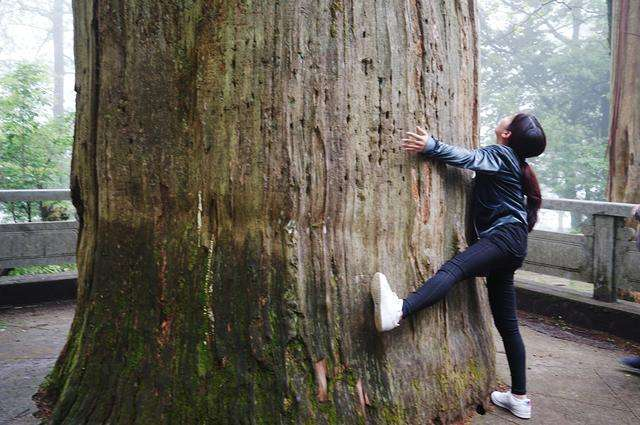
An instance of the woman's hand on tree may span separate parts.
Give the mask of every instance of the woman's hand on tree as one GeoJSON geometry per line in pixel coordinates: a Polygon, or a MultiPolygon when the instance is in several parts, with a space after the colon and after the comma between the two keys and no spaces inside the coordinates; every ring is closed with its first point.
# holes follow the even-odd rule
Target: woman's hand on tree
{"type": "Polygon", "coordinates": [[[401,148],[410,153],[418,153],[422,151],[425,147],[429,138],[429,134],[426,130],[419,126],[416,126],[416,133],[410,132],[405,133],[410,137],[401,139],[404,142],[401,146],[401,148]]]}

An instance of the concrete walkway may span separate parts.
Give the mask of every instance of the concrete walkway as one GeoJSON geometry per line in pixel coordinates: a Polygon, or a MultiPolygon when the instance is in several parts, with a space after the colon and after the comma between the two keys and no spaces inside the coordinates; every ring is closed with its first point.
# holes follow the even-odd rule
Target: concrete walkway
{"type": "MultiPolygon", "coordinates": [[[[521,323],[527,349],[528,373],[528,385],[533,405],[534,418],[528,421],[520,420],[499,408],[481,416],[477,415],[471,419],[471,424],[511,424],[516,423],[539,424],[640,424],[640,377],[620,370],[617,365],[617,358],[625,353],[619,348],[622,344],[589,335],[580,335],[561,327],[551,325],[534,317],[521,314],[521,323]]],[[[31,397],[46,374],[51,368],[64,343],[73,314],[74,306],[73,302],[61,302],[37,306],[0,310],[0,418],[0,425],[37,424],[38,420],[32,416],[35,409],[31,397]]],[[[509,384],[508,369],[501,342],[495,338],[498,349],[497,362],[499,380],[509,384]]]]}
{"type": "MultiPolygon", "coordinates": [[[[621,356],[630,354],[629,349],[637,354],[637,347],[620,340],[607,338],[602,335],[581,334],[566,326],[554,325],[543,319],[520,312],[521,329],[527,350],[527,387],[532,403],[532,420],[522,420],[503,409],[497,407],[483,416],[474,416],[472,424],[510,424],[514,423],[563,425],[568,424],[620,425],[625,424],[640,424],[640,376],[627,372],[620,368],[617,360],[621,356]],[[628,350],[621,350],[627,344],[628,350]]],[[[499,382],[509,384],[510,380],[508,365],[502,344],[495,330],[494,337],[498,353],[496,361],[499,382]]]]}
{"type": "Polygon", "coordinates": [[[36,408],[31,398],[46,375],[51,369],[65,342],[74,312],[75,303],[70,301],[50,303],[32,307],[13,308],[0,311],[0,425],[36,424],[40,422],[33,415],[36,408]]]}

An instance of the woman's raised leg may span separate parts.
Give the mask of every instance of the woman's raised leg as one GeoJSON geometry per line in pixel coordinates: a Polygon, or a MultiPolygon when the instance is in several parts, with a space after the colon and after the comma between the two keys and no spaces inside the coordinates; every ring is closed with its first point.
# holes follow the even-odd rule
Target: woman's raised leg
{"type": "Polygon", "coordinates": [[[424,308],[432,305],[444,298],[454,284],[464,279],[477,276],[485,276],[493,270],[501,266],[509,255],[488,239],[480,239],[442,265],[439,270],[420,287],[405,298],[402,309],[402,317],[404,318],[424,308]]]}

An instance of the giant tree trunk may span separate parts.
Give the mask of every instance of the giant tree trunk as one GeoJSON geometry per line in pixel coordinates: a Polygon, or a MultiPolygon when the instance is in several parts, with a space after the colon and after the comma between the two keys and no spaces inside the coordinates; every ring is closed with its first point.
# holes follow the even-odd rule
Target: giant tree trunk
{"type": "Polygon", "coordinates": [[[444,302],[419,313],[398,329],[380,336],[374,328],[368,285],[373,272],[382,270],[402,297],[422,283],[440,264],[465,246],[467,174],[435,163],[420,161],[399,149],[401,135],[421,123],[454,145],[477,145],[477,45],[473,1],[319,1],[101,2],[74,1],[78,100],[72,178],[72,197],[82,219],[78,251],[79,287],[77,310],[66,346],[41,391],[40,401],[50,403],[54,423],[360,423],[409,423],[448,422],[462,417],[474,406],[485,401],[494,377],[493,352],[483,288],[471,282],[460,283],[444,302]]]}
{"type": "Polygon", "coordinates": [[[611,14],[612,87],[610,128],[608,153],[610,169],[607,194],[610,201],[619,202],[640,203],[640,1],[632,0],[610,0],[611,14]]]}

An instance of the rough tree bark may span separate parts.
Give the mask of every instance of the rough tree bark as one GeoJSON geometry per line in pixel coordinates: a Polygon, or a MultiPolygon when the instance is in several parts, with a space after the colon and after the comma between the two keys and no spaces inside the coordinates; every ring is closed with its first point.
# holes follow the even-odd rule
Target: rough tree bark
{"type": "Polygon", "coordinates": [[[374,329],[368,283],[374,271],[384,271],[401,296],[409,293],[458,250],[464,248],[469,174],[431,162],[421,161],[399,149],[401,135],[420,123],[450,143],[470,147],[477,145],[477,47],[474,1],[226,1],[154,2],[126,0],[107,2],[78,0],[74,2],[78,101],[72,173],[72,195],[81,219],[78,252],[79,284],[77,309],[67,344],[37,396],[54,423],[407,423],[452,422],[486,400],[494,375],[494,350],[487,322],[486,296],[482,286],[471,281],[460,284],[443,303],[421,312],[394,332],[380,335],[374,329]]]}
{"type": "Polygon", "coordinates": [[[608,154],[609,158],[609,178],[607,190],[608,200],[616,202],[640,203],[640,2],[631,0],[610,0],[611,28],[610,35],[612,56],[611,107],[608,154]]]}

